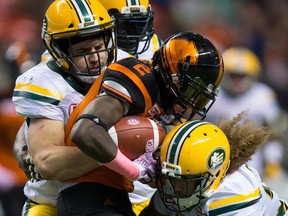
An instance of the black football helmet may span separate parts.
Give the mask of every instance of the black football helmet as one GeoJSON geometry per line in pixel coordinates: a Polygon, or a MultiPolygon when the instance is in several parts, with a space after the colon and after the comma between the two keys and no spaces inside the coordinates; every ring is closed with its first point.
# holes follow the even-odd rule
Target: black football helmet
{"type": "Polygon", "coordinates": [[[199,114],[204,119],[208,111],[216,99],[219,91],[218,87],[222,79],[224,66],[221,54],[217,48],[212,43],[212,42],[200,34],[193,32],[182,32],[171,36],[165,41],[158,51],[156,51],[153,57],[153,66],[156,78],[159,84],[161,99],[161,104],[166,111],[169,111],[173,105],[177,103],[186,110],[190,112],[186,119],[190,120],[195,114],[199,114]]]}

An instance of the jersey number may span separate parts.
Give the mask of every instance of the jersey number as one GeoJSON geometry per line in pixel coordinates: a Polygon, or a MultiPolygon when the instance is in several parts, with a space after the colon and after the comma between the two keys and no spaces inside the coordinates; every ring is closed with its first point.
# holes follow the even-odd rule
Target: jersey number
{"type": "Polygon", "coordinates": [[[138,64],[133,67],[141,76],[144,76],[146,74],[152,73],[151,72],[150,68],[142,64],[138,64]]]}

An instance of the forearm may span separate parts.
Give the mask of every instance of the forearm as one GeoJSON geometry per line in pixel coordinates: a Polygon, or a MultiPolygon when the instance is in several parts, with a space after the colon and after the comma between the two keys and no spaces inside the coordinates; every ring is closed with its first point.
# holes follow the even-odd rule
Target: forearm
{"type": "Polygon", "coordinates": [[[99,119],[106,126],[104,127],[91,119],[83,118],[77,121],[73,127],[71,133],[71,139],[79,148],[83,152],[98,161],[102,163],[106,163],[110,162],[115,159],[117,152],[118,148],[111,137],[107,131],[107,128],[109,128],[117,122],[123,116],[125,108],[121,101],[118,100],[109,96],[102,96],[98,97],[88,105],[82,114],[87,114],[94,117],[99,119]],[[106,102],[105,98],[111,99],[106,102]]]}
{"type": "Polygon", "coordinates": [[[37,157],[37,160],[35,162],[37,168],[44,179],[57,180],[65,180],[70,179],[81,176],[90,171],[100,166],[99,162],[89,157],[80,151],[77,147],[59,146],[55,146],[52,150],[52,148],[48,151],[42,153],[40,157],[37,157]]]}
{"type": "Polygon", "coordinates": [[[110,136],[104,128],[98,125],[95,125],[95,123],[89,119],[81,119],[74,129],[81,128],[81,133],[74,131],[74,135],[72,139],[83,153],[97,161],[101,162],[105,166],[109,168],[131,180],[136,180],[139,175],[139,169],[135,163],[134,163],[124,155],[120,151],[110,136]],[[78,124],[81,123],[81,125],[78,124]]]}
{"type": "Polygon", "coordinates": [[[122,118],[125,111],[125,105],[119,100],[110,96],[106,95],[97,98],[88,105],[82,114],[86,114],[86,116],[78,120],[73,127],[71,133],[71,138],[73,142],[77,145],[82,152],[116,172],[122,175],[131,180],[136,180],[140,175],[139,166],[138,166],[124,155],[122,154],[107,131],[107,128],[109,128],[122,118]],[[87,117],[89,114],[90,118],[87,117]],[[101,124],[99,123],[101,120],[101,124]]]}
{"type": "Polygon", "coordinates": [[[65,134],[64,133],[64,123],[61,121],[57,121],[45,119],[33,119],[30,123],[28,137],[28,145],[31,156],[37,169],[44,179],[62,180],[74,178],[82,175],[95,168],[99,166],[98,163],[81,152],[77,147],[65,146],[64,141],[65,134]]]}
{"type": "Polygon", "coordinates": [[[125,156],[123,155],[119,149],[118,148],[117,154],[114,160],[108,163],[102,164],[109,168],[122,175],[131,180],[137,180],[137,179],[139,176],[139,167],[125,156]]]}

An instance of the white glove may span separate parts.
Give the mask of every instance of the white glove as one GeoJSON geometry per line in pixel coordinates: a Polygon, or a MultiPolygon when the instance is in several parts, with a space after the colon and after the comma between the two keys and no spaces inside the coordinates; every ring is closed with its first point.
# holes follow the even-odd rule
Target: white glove
{"type": "Polygon", "coordinates": [[[151,182],[155,176],[156,165],[157,161],[155,159],[153,155],[154,148],[154,144],[153,140],[148,140],[146,144],[145,151],[146,152],[133,161],[137,166],[139,170],[139,175],[137,179],[138,180],[141,182],[146,184],[151,182]]]}

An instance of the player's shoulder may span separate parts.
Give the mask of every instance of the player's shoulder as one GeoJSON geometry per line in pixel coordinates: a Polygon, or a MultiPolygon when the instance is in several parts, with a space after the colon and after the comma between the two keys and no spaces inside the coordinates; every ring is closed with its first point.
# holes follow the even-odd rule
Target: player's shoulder
{"type": "Polygon", "coordinates": [[[104,74],[104,80],[111,76],[115,76],[116,77],[121,76],[125,77],[129,79],[133,79],[134,74],[135,75],[141,78],[145,76],[146,75],[151,75],[152,69],[151,61],[146,60],[138,59],[134,57],[128,57],[121,59],[109,65],[106,70],[104,74]]]}
{"type": "Polygon", "coordinates": [[[159,48],[163,43],[163,41],[157,34],[153,34],[152,38],[151,36],[151,41],[150,42],[151,46],[155,46],[159,48]]]}
{"type": "Polygon", "coordinates": [[[123,49],[117,48],[117,57],[116,61],[118,61],[125,58],[132,57],[134,56],[132,55],[127,52],[122,50],[123,49]]]}
{"type": "Polygon", "coordinates": [[[16,81],[15,86],[13,93],[13,98],[18,100],[22,98],[25,99],[31,99],[33,100],[38,99],[44,101],[61,101],[65,96],[67,94],[73,90],[72,84],[69,84],[65,78],[58,72],[53,70],[53,67],[49,66],[49,61],[43,61],[18,77],[16,81]]]}
{"type": "Polygon", "coordinates": [[[210,196],[206,204],[209,214],[213,214],[218,211],[219,215],[225,214],[228,212],[234,212],[245,211],[245,207],[251,209],[261,198],[261,187],[258,174],[254,172],[254,171],[244,164],[238,170],[231,174],[227,175],[216,191],[212,194],[210,196]]]}
{"type": "Polygon", "coordinates": [[[120,60],[109,65],[105,71],[104,74],[101,86],[101,90],[111,95],[127,102],[130,104],[134,104],[130,111],[135,114],[136,113],[141,113],[149,108],[156,102],[158,95],[158,89],[156,80],[153,74],[151,65],[149,61],[143,61],[133,57],[129,57],[120,60]]]}
{"type": "Polygon", "coordinates": [[[43,61],[38,64],[32,68],[25,72],[16,79],[16,86],[21,87],[27,88],[27,86],[33,87],[41,87],[47,89],[52,89],[56,90],[61,91],[67,88],[68,82],[68,81],[65,77],[64,72],[58,67],[54,61],[55,60],[50,60],[46,61],[43,61]]]}
{"type": "Polygon", "coordinates": [[[49,61],[42,61],[22,74],[16,79],[16,82],[32,83],[36,82],[40,82],[44,80],[48,81],[48,80],[52,82],[55,81],[55,78],[61,77],[60,74],[59,74],[48,66],[49,65],[49,61]]]}

